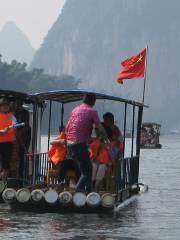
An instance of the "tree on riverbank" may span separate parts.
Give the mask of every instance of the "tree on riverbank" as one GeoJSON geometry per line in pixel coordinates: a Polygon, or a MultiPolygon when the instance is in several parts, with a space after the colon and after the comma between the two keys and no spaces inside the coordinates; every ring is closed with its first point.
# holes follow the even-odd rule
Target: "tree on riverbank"
{"type": "Polygon", "coordinates": [[[47,74],[44,73],[43,69],[38,69],[36,68],[28,71],[26,68],[27,68],[27,64],[25,63],[21,63],[14,60],[9,64],[5,62],[2,61],[2,57],[0,54],[0,88],[2,89],[9,90],[13,90],[27,92],[32,92],[47,91],[61,89],[77,89],[79,84],[80,80],[76,80],[73,76],[66,75],[56,76],[51,76],[47,74]]]}

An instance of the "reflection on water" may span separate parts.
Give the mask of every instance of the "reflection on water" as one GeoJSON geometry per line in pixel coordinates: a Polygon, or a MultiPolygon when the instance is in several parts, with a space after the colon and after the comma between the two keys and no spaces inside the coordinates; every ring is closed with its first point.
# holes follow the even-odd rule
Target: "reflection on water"
{"type": "Polygon", "coordinates": [[[47,239],[97,239],[101,240],[108,239],[121,239],[118,237],[122,236],[122,239],[138,239],[134,237],[123,237],[125,234],[125,232],[123,233],[121,228],[127,229],[130,222],[135,225],[137,221],[136,216],[135,210],[137,207],[137,203],[133,203],[129,210],[128,209],[124,210],[117,216],[102,214],[96,215],[98,214],[68,214],[64,215],[56,214],[40,214],[20,213],[16,214],[11,212],[11,217],[7,210],[7,208],[2,210],[1,218],[3,214],[3,222],[1,223],[0,232],[1,239],[9,239],[13,238],[24,239],[42,239],[40,238],[47,239]]]}
{"type": "Polygon", "coordinates": [[[9,239],[54,239],[70,239],[75,240],[84,239],[109,240],[113,239],[134,240],[144,239],[142,240],[166,239],[170,240],[179,239],[180,231],[179,225],[180,221],[180,208],[179,204],[180,194],[180,149],[179,147],[180,137],[175,137],[165,136],[160,140],[164,148],[156,150],[143,150],[141,153],[141,158],[140,181],[149,185],[149,191],[137,197],[127,206],[117,214],[48,214],[20,213],[10,213],[7,206],[3,203],[0,207],[0,240],[9,239]]]}

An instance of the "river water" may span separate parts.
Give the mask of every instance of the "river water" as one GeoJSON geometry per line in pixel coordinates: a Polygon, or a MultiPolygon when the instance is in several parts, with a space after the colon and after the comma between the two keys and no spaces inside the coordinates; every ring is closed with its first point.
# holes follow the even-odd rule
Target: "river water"
{"type": "Polygon", "coordinates": [[[0,204],[0,240],[9,239],[38,239],[43,240],[50,239],[54,240],[59,239],[67,239],[78,240],[82,239],[103,240],[121,239],[124,240],[167,240],[176,240],[180,239],[180,136],[161,136],[161,142],[164,148],[155,150],[141,150],[140,173],[140,182],[147,184],[150,187],[148,191],[136,197],[117,214],[56,214],[14,213],[10,213],[8,207],[4,204],[0,204]]]}

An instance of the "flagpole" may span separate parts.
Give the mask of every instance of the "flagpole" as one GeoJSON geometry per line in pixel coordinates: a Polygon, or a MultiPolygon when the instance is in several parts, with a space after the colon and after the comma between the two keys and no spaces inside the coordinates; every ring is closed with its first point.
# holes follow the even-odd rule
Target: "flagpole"
{"type": "Polygon", "coordinates": [[[146,81],[146,73],[147,63],[148,49],[148,44],[146,47],[146,54],[145,65],[145,69],[144,82],[143,92],[143,96],[142,103],[144,104],[145,93],[146,81]]]}

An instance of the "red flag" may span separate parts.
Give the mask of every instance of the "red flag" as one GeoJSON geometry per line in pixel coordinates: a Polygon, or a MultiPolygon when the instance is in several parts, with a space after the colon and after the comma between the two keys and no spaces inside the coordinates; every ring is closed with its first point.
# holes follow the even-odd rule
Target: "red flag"
{"type": "Polygon", "coordinates": [[[133,79],[140,78],[144,77],[145,71],[146,53],[146,48],[138,54],[131,57],[125,60],[121,63],[122,67],[122,70],[119,72],[117,80],[118,83],[123,84],[123,80],[126,79],[133,79]]]}

